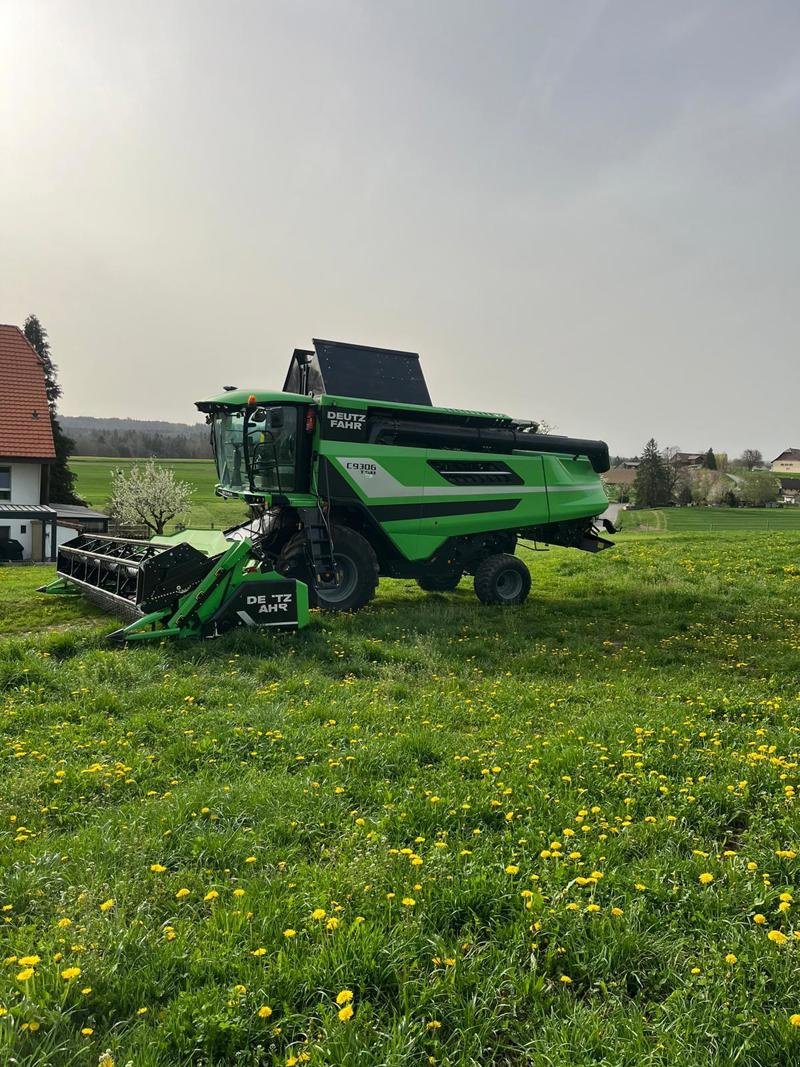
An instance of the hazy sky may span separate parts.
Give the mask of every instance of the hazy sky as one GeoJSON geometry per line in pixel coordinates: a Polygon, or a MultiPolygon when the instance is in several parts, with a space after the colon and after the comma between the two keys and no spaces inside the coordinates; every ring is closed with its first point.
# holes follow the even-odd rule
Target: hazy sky
{"type": "Polygon", "coordinates": [[[613,452],[635,453],[649,436],[687,449],[760,447],[769,458],[800,439],[800,2],[485,0],[157,0],[0,0],[0,322],[20,323],[34,310],[48,329],[64,387],[64,413],[195,420],[192,402],[228,384],[280,388],[291,350],[317,336],[420,351],[434,403],[546,418],[568,434],[606,438],[613,452]]]}

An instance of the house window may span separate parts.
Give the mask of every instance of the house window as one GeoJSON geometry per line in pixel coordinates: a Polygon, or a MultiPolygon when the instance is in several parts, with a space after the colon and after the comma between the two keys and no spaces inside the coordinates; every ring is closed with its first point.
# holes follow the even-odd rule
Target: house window
{"type": "Polygon", "coordinates": [[[10,526],[5,525],[0,527],[0,541],[9,540],[10,538],[10,526]]]}
{"type": "Polygon", "coordinates": [[[7,466],[0,466],[0,501],[11,499],[11,468],[7,466]]]}

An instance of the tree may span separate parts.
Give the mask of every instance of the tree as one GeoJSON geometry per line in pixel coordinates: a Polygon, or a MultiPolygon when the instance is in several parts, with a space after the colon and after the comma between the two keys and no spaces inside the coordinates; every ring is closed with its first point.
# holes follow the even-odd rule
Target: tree
{"type": "Polygon", "coordinates": [[[739,492],[742,503],[747,506],[762,507],[777,500],[779,487],[777,479],[767,471],[754,471],[742,477],[739,487],[739,492]]]}
{"type": "Polygon", "coordinates": [[[132,466],[128,472],[119,469],[113,473],[109,509],[113,517],[123,525],[144,525],[156,535],[162,535],[167,523],[174,518],[185,513],[189,506],[193,490],[187,482],[177,480],[172,470],[157,465],[152,458],[146,464],[132,466]]]}
{"type": "Polygon", "coordinates": [[[717,470],[717,463],[715,455],[712,448],[709,448],[704,458],[702,466],[708,470],[717,470]]]}
{"type": "Polygon", "coordinates": [[[145,463],[131,467],[128,471],[117,470],[112,474],[111,495],[108,506],[113,517],[122,524],[145,525],[156,535],[162,535],[168,522],[184,513],[189,506],[193,490],[189,483],[177,480],[171,469],[157,465],[153,458],[145,463]]]}
{"type": "Polygon", "coordinates": [[[749,470],[753,470],[754,468],[764,466],[763,456],[760,450],[756,449],[746,449],[735,463],[735,465],[743,467],[749,470]]]}
{"type": "Polygon", "coordinates": [[[57,402],[62,393],[57,377],[57,368],[52,360],[47,332],[35,315],[31,314],[25,321],[23,330],[27,340],[37,353],[44,369],[46,391],[52,428],[55,451],[55,461],[50,465],[48,498],[58,503],[82,505],[86,503],[75,492],[75,476],[67,464],[74,449],[74,442],[62,431],[57,415],[57,402]]]}
{"type": "Polygon", "coordinates": [[[637,505],[645,507],[659,507],[671,502],[671,494],[672,476],[668,466],[658,449],[656,441],[652,437],[646,444],[636,473],[635,486],[637,505]]]}

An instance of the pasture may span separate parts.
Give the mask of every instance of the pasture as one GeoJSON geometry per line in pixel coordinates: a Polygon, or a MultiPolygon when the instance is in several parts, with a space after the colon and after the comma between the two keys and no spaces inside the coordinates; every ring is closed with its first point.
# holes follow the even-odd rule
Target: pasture
{"type": "Polygon", "coordinates": [[[644,530],[655,532],[737,532],[800,531],[800,507],[792,505],[779,508],[682,507],[620,511],[620,523],[622,529],[631,531],[644,530]]]}
{"type": "Polygon", "coordinates": [[[157,1067],[203,1064],[416,1067],[421,1064],[574,1067],[776,1067],[800,1061],[798,726],[800,707],[800,569],[795,532],[621,535],[616,548],[596,557],[563,551],[524,554],[535,576],[530,601],[519,609],[483,609],[465,580],[454,595],[424,594],[411,582],[384,582],[373,605],[355,616],[319,616],[302,634],[234,634],[215,642],[113,648],[103,642],[114,624],[78,602],[36,596],[48,568],[0,570],[1,877],[0,1061],[33,1067],[110,1063],[157,1067]]]}
{"type": "MultiPolygon", "coordinates": [[[[214,496],[216,476],[213,460],[178,460],[157,460],[158,465],[172,469],[178,479],[188,482],[194,490],[190,512],[183,520],[185,526],[223,529],[244,520],[246,516],[246,507],[237,501],[225,500],[214,496]]],[[[70,460],[70,467],[76,475],[77,493],[91,506],[103,509],[109,497],[113,472],[118,469],[129,470],[131,466],[145,462],[140,459],[85,457],[73,456],[70,460]]],[[[174,524],[170,524],[167,532],[174,531],[174,524]]]]}

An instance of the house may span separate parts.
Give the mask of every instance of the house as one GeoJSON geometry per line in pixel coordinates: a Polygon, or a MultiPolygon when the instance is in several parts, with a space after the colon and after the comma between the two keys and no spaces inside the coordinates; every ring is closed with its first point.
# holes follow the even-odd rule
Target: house
{"type": "Polygon", "coordinates": [[[101,513],[70,505],[51,504],[48,499],[49,469],[56,456],[43,367],[38,355],[17,326],[0,324],[0,539],[17,541],[22,547],[22,558],[28,560],[54,559],[57,545],[73,537],[79,528],[107,532],[109,518],[101,513]]]}
{"type": "Polygon", "coordinates": [[[784,473],[800,473],[800,448],[787,448],[777,457],[771,462],[771,470],[775,472],[784,473]]]}
{"type": "Polygon", "coordinates": [[[793,503],[800,504],[800,477],[798,478],[781,478],[779,481],[779,498],[785,503],[793,503]]]}
{"type": "Polygon", "coordinates": [[[17,540],[23,547],[23,558],[44,558],[45,529],[49,528],[51,545],[55,545],[57,514],[47,507],[49,466],[56,457],[43,366],[37,354],[18,327],[11,325],[0,325],[0,538],[17,540]]]}
{"type": "Polygon", "coordinates": [[[671,458],[671,462],[676,466],[687,468],[701,468],[706,457],[706,453],[682,452],[675,452],[671,458]]]}

